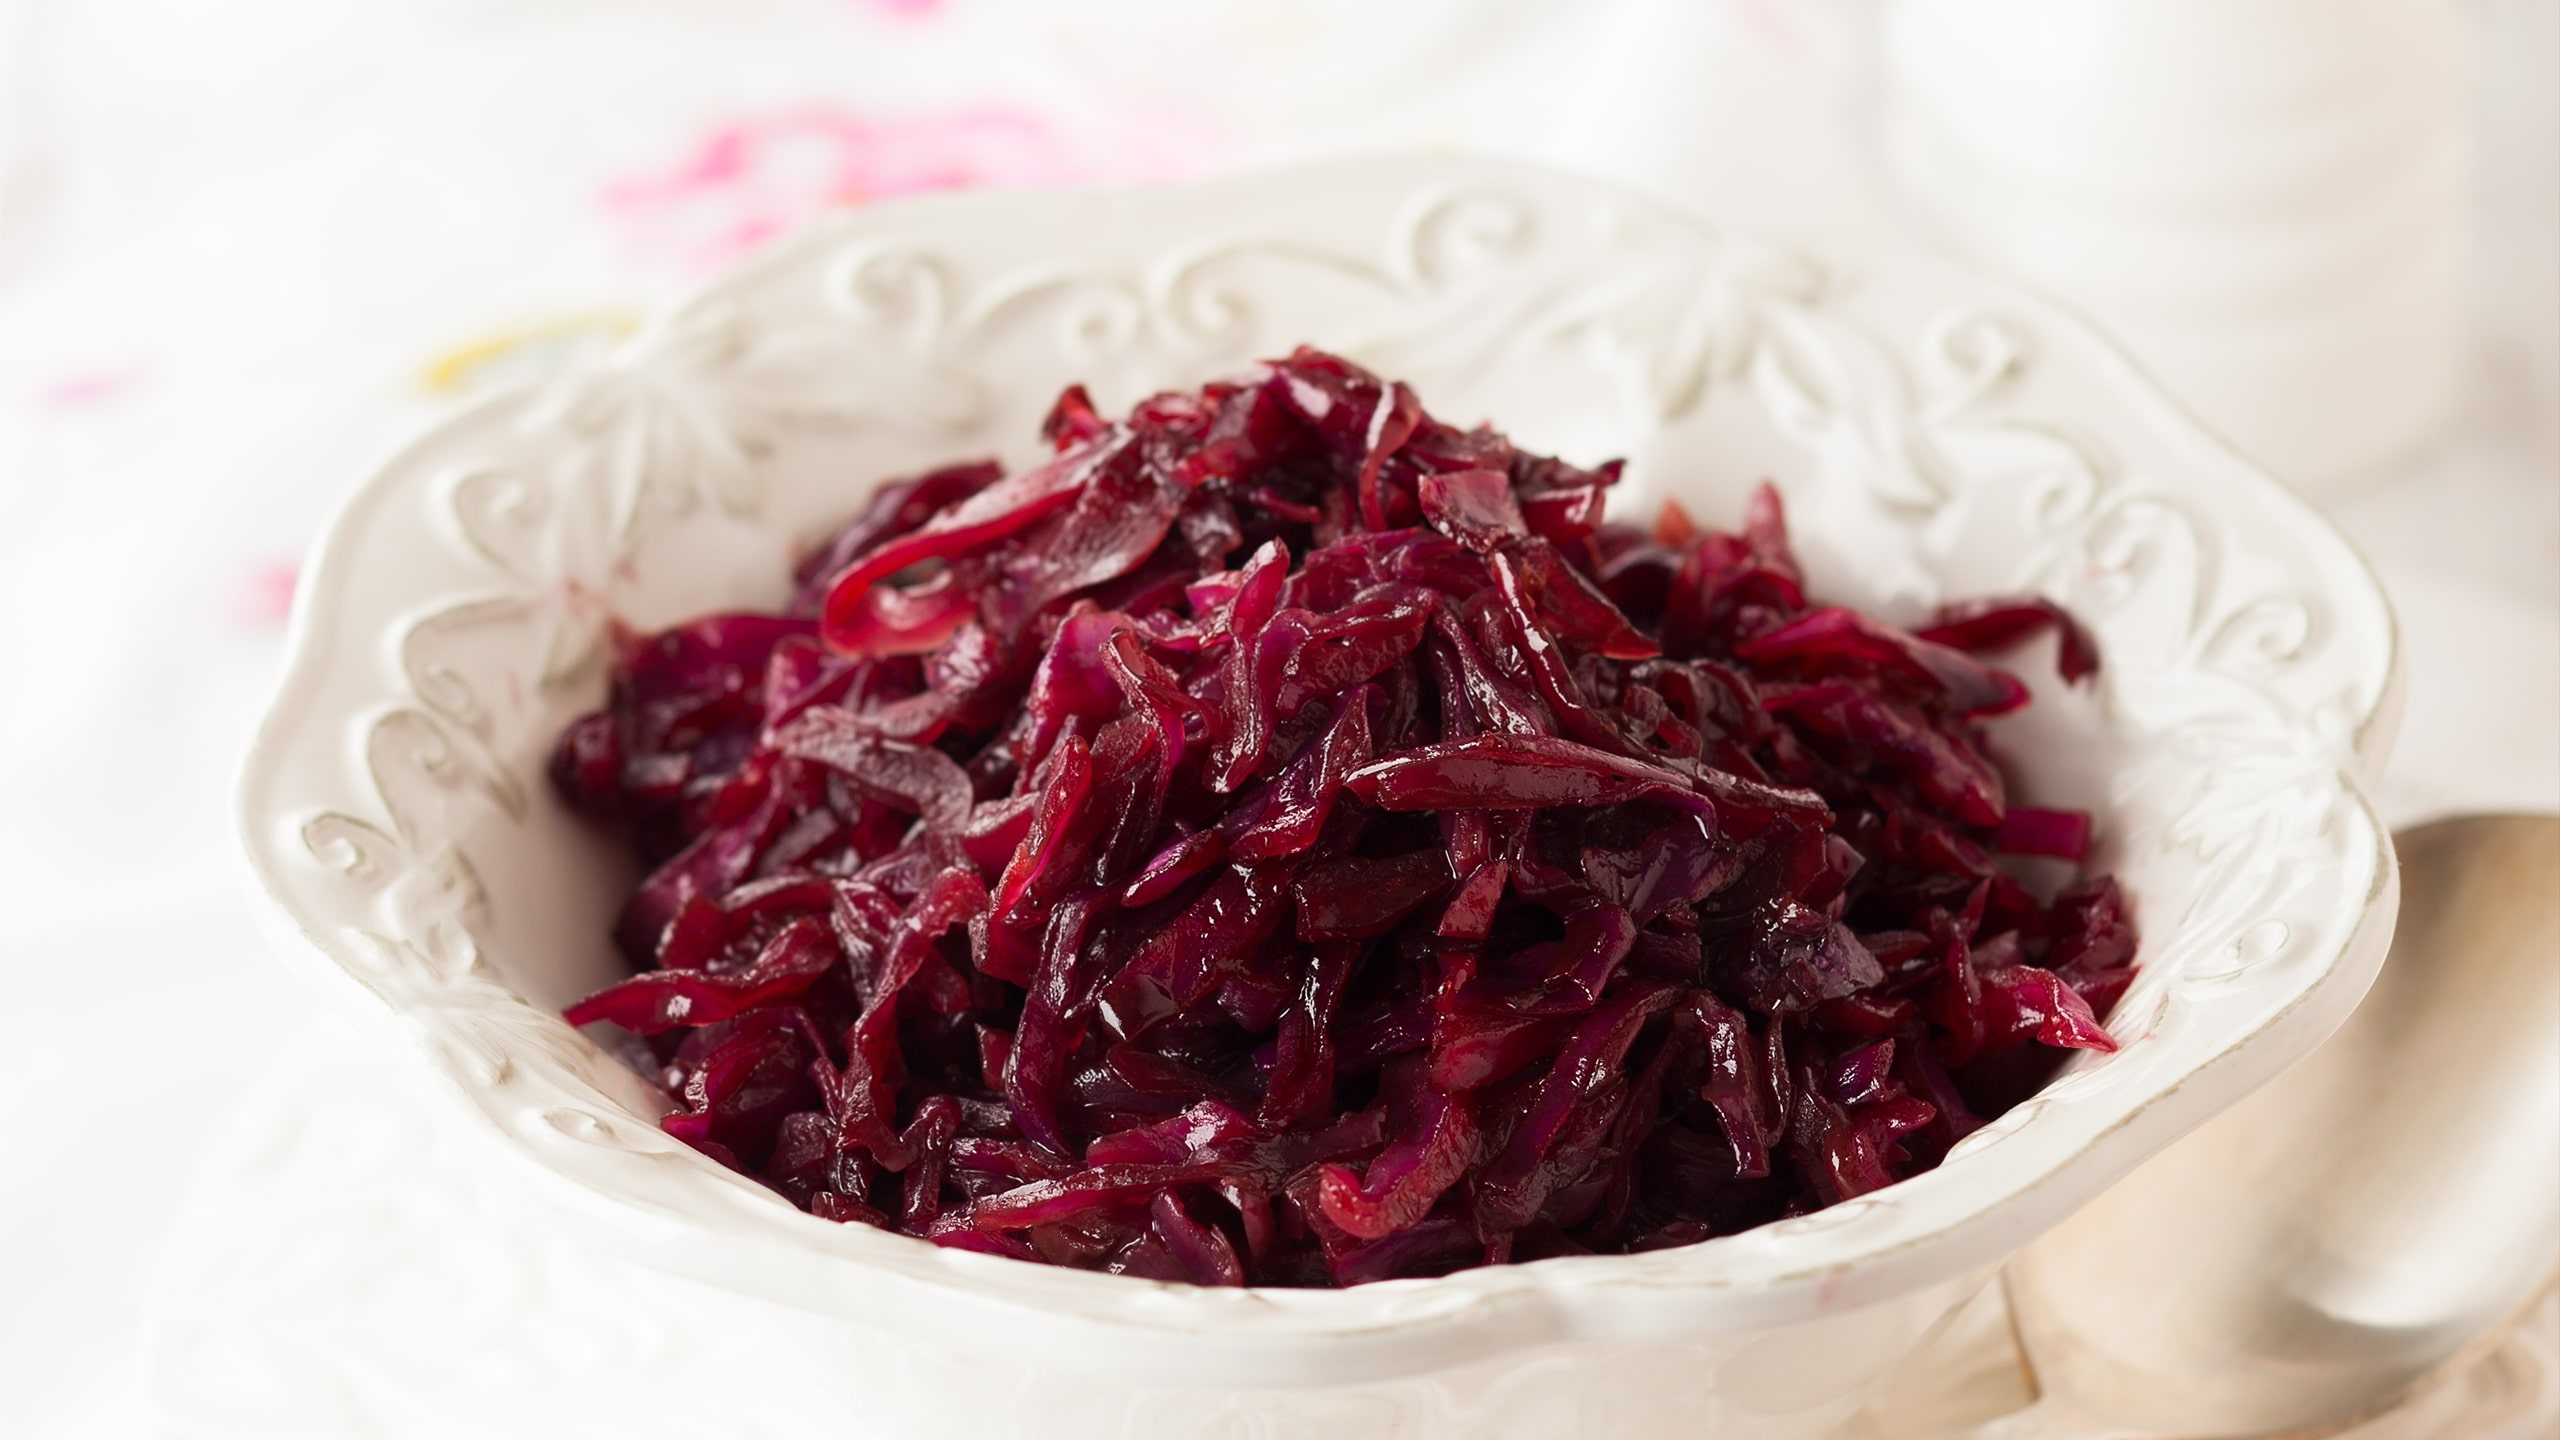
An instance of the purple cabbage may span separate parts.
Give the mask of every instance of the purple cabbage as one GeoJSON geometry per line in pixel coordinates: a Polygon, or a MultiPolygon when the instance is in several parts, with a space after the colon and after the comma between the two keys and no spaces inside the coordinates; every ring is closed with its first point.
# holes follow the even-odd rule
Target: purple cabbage
{"type": "Polygon", "coordinates": [[[2097,666],[2088,634],[2050,601],[2012,597],[1952,604],[1915,631],[1807,599],[1775,491],[1761,489],[1736,533],[1706,532],[1673,506],[1648,530],[1604,520],[1615,464],[1588,471],[1431,418],[1408,388],[1309,349],[1235,380],[1145,401],[1116,423],[1070,388],[1043,427],[1052,458],[1020,473],[962,464],[887,486],[805,562],[784,615],[715,614],[624,644],[607,704],[561,736],[552,775],[569,804],[625,835],[649,867],[614,929],[637,973],[568,1010],[641,1036],[676,1107],[664,1128],[819,1215],[1021,1259],[1208,1285],[1342,1285],[1528,1258],[1682,1245],[1824,1206],[1916,1173],[2043,1081],[2067,1049],[2112,1050],[2101,1020],[2131,979],[2137,937],[2114,882],[2080,877],[2047,902],[2018,877],[2086,860],[2088,816],[2013,805],[1981,725],[2028,702],[2018,680],[1974,657],[2053,630],[2069,679],[2097,666]]]}

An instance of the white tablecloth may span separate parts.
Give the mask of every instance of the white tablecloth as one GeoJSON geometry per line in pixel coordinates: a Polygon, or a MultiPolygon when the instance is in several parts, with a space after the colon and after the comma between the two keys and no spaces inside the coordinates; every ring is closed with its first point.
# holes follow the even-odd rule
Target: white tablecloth
{"type": "MultiPolygon", "coordinates": [[[[17,1125],[0,1168],[0,1432],[81,1437],[148,1431],[134,1371],[138,1317],[182,1187],[247,1079],[312,1020],[309,1004],[263,952],[238,899],[226,814],[231,769],[275,672],[295,563],[335,497],[396,440],[472,389],[556,364],[760,240],[827,206],[953,184],[1156,178],[1356,147],[1469,147],[1611,174],[1753,229],[1843,238],[1891,231],[1862,141],[1868,6],[1848,0],[1616,0],[1564,8],[1510,0],[1315,0],[1243,8],[1158,0],[513,0],[20,0],[0,7],[0,992],[11,999],[17,1125]]],[[[2560,806],[2560,187],[2552,6],[2516,0],[2485,6],[2499,37],[2483,88],[2489,171],[2476,404],[2434,452],[2329,497],[2394,589],[2407,633],[2412,704],[2387,798],[2397,820],[2458,808],[2560,806]]]]}

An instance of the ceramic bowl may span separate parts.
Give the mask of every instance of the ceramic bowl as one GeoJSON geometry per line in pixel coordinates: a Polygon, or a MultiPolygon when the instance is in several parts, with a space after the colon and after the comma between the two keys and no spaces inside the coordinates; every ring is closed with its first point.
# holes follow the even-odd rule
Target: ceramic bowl
{"type": "MultiPolygon", "coordinates": [[[[791,240],[665,316],[608,361],[455,415],[370,477],[328,529],[300,598],[290,665],[241,783],[242,839],[279,944],[390,1033],[538,1219],[824,1329],[848,1424],[880,1434],[1819,1435],[2009,1255],[2119,1175],[2316,1045],[2358,1000],[2386,948],[2396,897],[2392,852],[2364,792],[2390,741],[2397,689],[2391,616],[2370,572],[2306,504],[2200,431],[2106,343],[2053,306],[1909,254],[1829,254],[1740,239],[1593,182],[1488,164],[1414,159],[1355,163],[1139,193],[983,193],[863,207],[791,240]],[[1021,1264],[813,1218],[660,1133],[663,1098],[555,1016],[620,970],[605,937],[630,865],[553,800],[543,770],[554,733],[600,697],[609,623],[654,627],[712,607],[778,603],[791,558],[882,477],[989,451],[1022,459],[1056,390],[1082,379],[1106,407],[1225,372],[1308,340],[1410,380],[1434,411],[1582,461],[1628,456],[1621,515],[1674,496],[1701,518],[1729,518],[1763,475],[1781,483],[1817,591],[1901,617],[1951,595],[2037,588],[2070,604],[2099,634],[2107,664],[2094,690],[2054,688],[1999,736],[2036,801],[2089,806],[2144,929],[2141,977],[2113,1019],[2122,1052],[2077,1066],[1921,1177],[1816,1214],[1672,1252],[1551,1260],[1341,1291],[1211,1291],[1021,1264]]],[[[681,1365],[683,1316],[647,1322],[681,1365]]]]}

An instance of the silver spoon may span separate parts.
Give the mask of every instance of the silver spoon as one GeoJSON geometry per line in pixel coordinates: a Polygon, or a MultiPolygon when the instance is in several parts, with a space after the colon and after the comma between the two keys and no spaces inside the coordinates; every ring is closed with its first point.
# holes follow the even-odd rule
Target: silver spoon
{"type": "Polygon", "coordinates": [[[2390,955],[2374,988],[2343,1029],[2298,1067],[2151,1161],[2022,1254],[2005,1273],[2014,1322],[2042,1393],[2037,1404],[1977,1431],[1974,1440],[2147,1436],[2171,1440],[2324,1434],[2375,1414],[2538,1297],[2560,1255],[2560,817],[2484,816],[2441,821],[2398,834],[2403,903],[2390,955]]]}

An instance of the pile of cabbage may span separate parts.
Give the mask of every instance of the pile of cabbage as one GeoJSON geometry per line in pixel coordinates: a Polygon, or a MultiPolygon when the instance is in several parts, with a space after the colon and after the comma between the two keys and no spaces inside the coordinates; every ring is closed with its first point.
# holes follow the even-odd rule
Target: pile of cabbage
{"type": "Polygon", "coordinates": [[[890,484],[806,561],[783,614],[720,613],[622,643],[607,704],[561,736],[552,775],[570,805],[625,834],[649,867],[615,929],[638,974],[570,1008],[572,1022],[619,1026],[674,1102],[665,1130],[817,1214],[1002,1256],[1203,1285],[1347,1285],[1534,1258],[1679,1246],[1832,1204],[1908,1177],[2043,1082],[2065,1050],[2114,1048],[2100,1021],[2131,978],[2136,933],[2113,881],[2082,877],[2087,817],[2012,805],[1982,724],[2027,703],[2023,684],[1973,656],[2048,635],[2066,679],[2096,669],[2090,640],[2059,608],[2033,597],[1958,603],[1913,630],[1808,599],[1775,492],[1761,489],[1732,533],[1703,529],[1675,507],[1646,529],[1603,520],[1616,464],[1585,470],[1431,418],[1407,387],[1305,349],[1231,381],[1147,400],[1114,422],[1071,387],[1043,426],[1051,458],[1028,470],[967,463],[890,484]]]}

